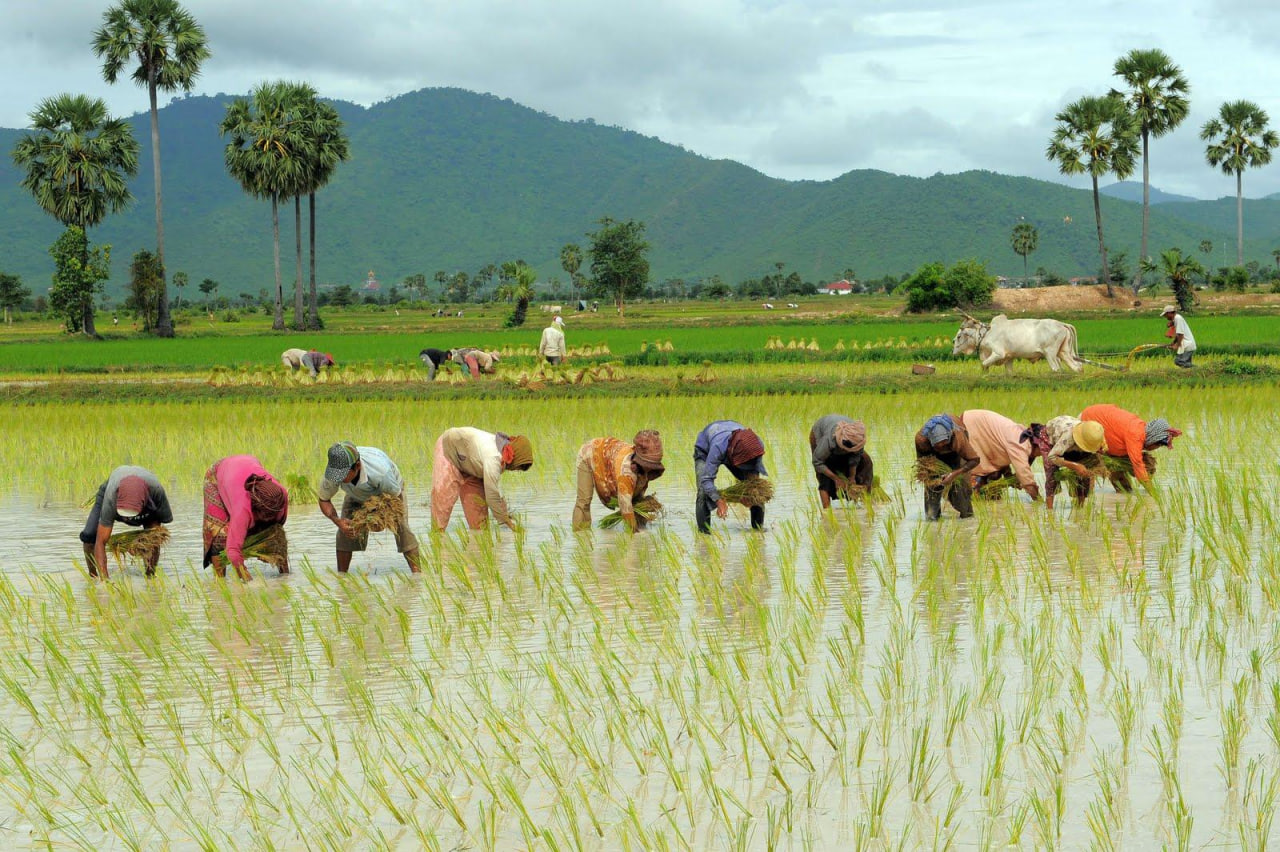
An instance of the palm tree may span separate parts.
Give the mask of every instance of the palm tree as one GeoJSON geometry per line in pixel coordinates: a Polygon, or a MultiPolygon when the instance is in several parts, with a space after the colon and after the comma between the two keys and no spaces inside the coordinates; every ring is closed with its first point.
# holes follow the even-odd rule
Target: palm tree
{"type": "MultiPolygon", "coordinates": [[[[1141,243],[1141,258],[1148,257],[1149,212],[1150,208],[1149,151],[1149,140],[1169,133],[1185,119],[1189,110],[1189,85],[1181,70],[1166,53],[1158,49],[1134,49],[1116,61],[1113,74],[1121,78],[1129,88],[1125,93],[1112,90],[1111,94],[1125,99],[1131,112],[1138,119],[1142,150],[1143,190],[1143,221],[1141,243]]],[[[1134,293],[1141,289],[1143,268],[1141,262],[1134,283],[1134,293]]]]}
{"type": "Polygon", "coordinates": [[[327,184],[339,164],[349,159],[349,140],[344,131],[344,124],[335,107],[314,98],[308,106],[306,119],[309,125],[308,134],[311,144],[309,154],[310,178],[307,185],[309,208],[309,291],[307,329],[319,329],[315,254],[316,236],[316,192],[327,184]]]}
{"type": "Polygon", "coordinates": [[[569,276],[573,297],[576,304],[577,298],[578,274],[583,258],[582,250],[580,246],[574,243],[570,243],[563,246],[560,253],[561,266],[569,276]]]}
{"type": "Polygon", "coordinates": [[[1138,148],[1137,121],[1128,111],[1122,99],[1110,96],[1086,96],[1066,106],[1054,119],[1059,123],[1046,150],[1046,157],[1057,164],[1060,172],[1065,175],[1079,175],[1087,172],[1091,177],[1099,248],[1108,297],[1113,294],[1104,239],[1098,180],[1101,175],[1114,174],[1121,180],[1132,173],[1138,148]]]}
{"type": "MultiPolygon", "coordinates": [[[[33,131],[19,140],[12,153],[14,164],[26,171],[20,182],[41,208],[67,227],[74,226],[84,230],[101,223],[107,215],[124,209],[132,200],[126,180],[137,172],[139,146],[127,121],[110,117],[104,101],[81,95],[62,94],[42,101],[30,115],[33,131]]],[[[92,292],[83,298],[81,328],[87,336],[96,337],[92,292]]]]}
{"type": "Polygon", "coordinates": [[[1212,241],[1206,239],[1201,241],[1199,245],[1200,252],[1204,254],[1206,259],[1203,265],[1205,269],[1205,287],[1210,286],[1210,275],[1211,263],[1210,256],[1214,248],[1212,241]]]}
{"type": "Polygon", "coordinates": [[[1223,172],[1236,177],[1237,199],[1237,266],[1243,266],[1243,231],[1242,176],[1245,169],[1263,166],[1271,162],[1272,150],[1280,145],[1280,135],[1267,128],[1269,120],[1266,112],[1251,101],[1240,100],[1222,103],[1218,117],[1205,122],[1200,135],[1202,140],[1210,143],[1206,148],[1206,158],[1209,165],[1220,166],[1223,172]]]}
{"type": "Polygon", "coordinates": [[[524,324],[530,301],[534,294],[534,286],[537,280],[536,271],[523,260],[503,263],[500,268],[500,273],[504,282],[495,294],[497,298],[502,298],[509,302],[514,300],[517,305],[506,322],[507,327],[519,327],[524,324]]]}
{"type": "Polygon", "coordinates": [[[1014,226],[1011,236],[1011,246],[1015,253],[1023,257],[1024,261],[1024,283],[1027,278],[1027,256],[1038,248],[1038,230],[1031,224],[1024,221],[1014,226]]]}
{"type": "Polygon", "coordinates": [[[1161,253],[1159,264],[1148,258],[1141,260],[1145,271],[1161,274],[1170,285],[1181,312],[1189,312],[1194,305],[1194,292],[1191,282],[1192,275],[1204,275],[1205,269],[1194,257],[1183,255],[1180,248],[1171,248],[1161,253]]]}
{"type": "Polygon", "coordinates": [[[103,25],[94,35],[93,48],[95,55],[103,60],[103,77],[109,83],[115,83],[126,66],[137,61],[132,77],[135,82],[146,87],[149,95],[158,260],[162,274],[157,335],[171,338],[174,333],[164,281],[164,241],[157,92],[191,91],[201,65],[210,55],[204,31],[194,18],[174,0],[123,0],[104,14],[103,25]]]}
{"type": "Polygon", "coordinates": [[[225,149],[224,159],[229,173],[240,182],[245,191],[257,198],[271,198],[272,208],[274,261],[276,289],[274,330],[284,330],[283,293],[280,263],[279,228],[279,200],[294,197],[305,191],[308,174],[307,161],[308,143],[304,124],[297,111],[299,84],[278,81],[260,84],[248,99],[238,98],[230,104],[219,129],[221,135],[231,137],[225,149]]]}
{"type": "Polygon", "coordinates": [[[1272,253],[1278,272],[1280,272],[1280,249],[1273,249],[1272,253]]]}

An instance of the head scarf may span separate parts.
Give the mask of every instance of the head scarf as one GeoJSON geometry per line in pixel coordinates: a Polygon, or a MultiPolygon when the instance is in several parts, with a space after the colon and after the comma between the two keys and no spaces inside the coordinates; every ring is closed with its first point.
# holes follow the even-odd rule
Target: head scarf
{"type": "Polygon", "coordinates": [[[556,326],[563,327],[564,325],[564,321],[561,316],[557,315],[553,318],[553,322],[556,326]]]}
{"type": "Polygon", "coordinates": [[[950,441],[955,431],[955,423],[951,416],[946,414],[938,414],[930,418],[925,424],[922,430],[928,439],[931,445],[935,446],[950,441]]]}
{"type": "Polygon", "coordinates": [[[642,430],[636,434],[633,440],[633,462],[641,468],[652,478],[660,477],[665,470],[662,462],[663,450],[660,434],[657,430],[642,430]]]}
{"type": "Polygon", "coordinates": [[[349,440],[333,444],[328,450],[327,465],[324,475],[325,481],[332,485],[337,485],[342,483],[349,472],[360,460],[358,449],[349,440]]]}
{"type": "Polygon", "coordinates": [[[840,422],[835,428],[834,435],[837,444],[841,450],[851,453],[860,452],[866,445],[866,427],[860,420],[840,422]]]}
{"type": "Polygon", "coordinates": [[[328,353],[324,353],[323,355],[326,366],[335,366],[335,361],[332,355],[328,353]]]}
{"type": "Polygon", "coordinates": [[[1165,418],[1156,418],[1146,423],[1145,446],[1167,446],[1171,448],[1175,438],[1182,435],[1182,431],[1171,427],[1165,418]]]}
{"type": "Polygon", "coordinates": [[[751,461],[764,455],[765,449],[762,441],[756,433],[747,427],[734,432],[730,439],[727,450],[727,457],[730,464],[735,467],[739,467],[751,461]]]}
{"type": "Polygon", "coordinates": [[[270,478],[254,474],[246,478],[245,487],[249,495],[253,514],[256,519],[275,520],[284,511],[287,504],[287,491],[277,482],[270,478]]]}
{"type": "Polygon", "coordinates": [[[122,477],[118,485],[116,496],[116,507],[129,515],[135,515],[141,512],[146,505],[149,495],[149,488],[146,482],[141,477],[134,475],[122,477]]]}
{"type": "Polygon", "coordinates": [[[1030,443],[1034,455],[1047,456],[1053,445],[1044,424],[1033,423],[1023,431],[1019,438],[1020,443],[1030,443]]]}
{"type": "Polygon", "coordinates": [[[533,465],[533,452],[531,443],[526,436],[518,435],[510,438],[506,445],[501,448],[502,459],[507,469],[527,470],[533,465]]]}

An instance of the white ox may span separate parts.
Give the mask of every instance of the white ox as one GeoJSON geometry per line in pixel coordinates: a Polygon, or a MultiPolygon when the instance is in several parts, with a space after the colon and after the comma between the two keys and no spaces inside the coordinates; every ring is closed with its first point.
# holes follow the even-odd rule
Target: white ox
{"type": "Polygon", "coordinates": [[[996,364],[1004,364],[1007,372],[1012,373],[1012,361],[1019,359],[1034,361],[1045,359],[1053,371],[1059,371],[1061,363],[1077,373],[1081,370],[1082,364],[1077,353],[1077,339],[1075,326],[1052,319],[1009,319],[1001,313],[993,317],[989,325],[969,316],[954,337],[953,355],[964,355],[978,353],[984,370],[996,364]]]}

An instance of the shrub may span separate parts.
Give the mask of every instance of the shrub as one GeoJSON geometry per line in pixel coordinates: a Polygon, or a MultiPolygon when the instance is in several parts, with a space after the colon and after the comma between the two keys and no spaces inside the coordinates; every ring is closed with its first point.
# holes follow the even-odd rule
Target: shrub
{"type": "Polygon", "coordinates": [[[940,263],[930,263],[922,266],[897,289],[907,296],[909,311],[916,313],[947,308],[966,307],[989,302],[996,287],[996,278],[988,273],[985,264],[973,259],[966,259],[958,262],[948,269],[940,263]]]}

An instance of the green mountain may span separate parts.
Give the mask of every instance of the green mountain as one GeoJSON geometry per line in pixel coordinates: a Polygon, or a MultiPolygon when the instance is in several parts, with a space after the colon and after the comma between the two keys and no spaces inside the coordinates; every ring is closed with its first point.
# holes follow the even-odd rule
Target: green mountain
{"type": "MultiPolygon", "coordinates": [[[[1039,248],[1029,261],[1067,276],[1094,273],[1098,267],[1091,193],[1044,181],[977,171],[918,179],[862,169],[822,182],[776,180],[733,161],[712,160],[641,134],[592,122],[566,122],[497,97],[454,89],[429,89],[367,107],[338,103],[351,137],[352,158],[318,196],[318,273],[322,282],[360,284],[371,269],[387,285],[413,273],[478,269],[487,263],[524,258],[545,277],[565,277],[557,262],[560,246],[571,241],[583,244],[602,216],[646,222],[654,279],[719,275],[731,282],[772,272],[778,260],[813,282],[831,279],[850,266],[862,278],[909,271],[925,261],[979,257],[996,273],[1021,275],[1023,261],[1008,248],[1011,228],[1023,217],[1040,228],[1039,248]]],[[[248,198],[225,172],[217,126],[232,95],[175,99],[160,112],[169,270],[187,272],[193,284],[213,277],[225,296],[273,288],[270,204],[248,198]]],[[[37,292],[52,272],[47,249],[61,230],[18,186],[18,173],[7,156],[0,161],[0,231],[8,235],[0,269],[21,274],[37,292]]],[[[120,291],[131,254],[155,243],[147,116],[132,118],[142,148],[139,175],[132,183],[136,204],[92,232],[91,240],[113,244],[114,291],[120,291]]],[[[1153,251],[1176,245],[1192,252],[1203,239],[1234,246],[1234,203],[1223,199],[1212,202],[1169,202],[1152,209],[1153,251]]],[[[1280,223],[1280,200],[1249,200],[1246,213],[1249,257],[1267,263],[1280,223]]],[[[1137,257],[1141,208],[1130,201],[1102,199],[1108,244],[1137,257]]],[[[292,205],[281,206],[283,266],[287,287],[292,275],[292,205]]],[[[11,151],[22,131],[0,129],[0,148],[11,151]]]]}
{"type": "MultiPolygon", "coordinates": [[[[1100,187],[1100,193],[1111,197],[1140,203],[1143,195],[1143,185],[1141,181],[1125,180],[1100,187]]],[[[1152,185],[1149,193],[1151,205],[1172,202],[1190,202],[1197,201],[1194,197],[1165,192],[1152,185]]]]}

